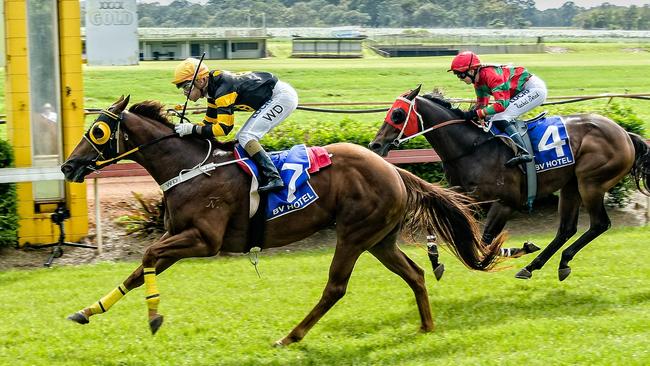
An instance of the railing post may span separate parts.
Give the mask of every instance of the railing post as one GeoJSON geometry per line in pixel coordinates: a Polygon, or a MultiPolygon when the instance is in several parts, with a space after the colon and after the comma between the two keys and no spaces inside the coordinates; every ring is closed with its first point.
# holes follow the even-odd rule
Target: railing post
{"type": "Polygon", "coordinates": [[[98,184],[100,179],[94,177],[93,182],[95,213],[96,238],[96,242],[99,254],[103,254],[103,238],[100,209],[99,190],[98,184]]]}

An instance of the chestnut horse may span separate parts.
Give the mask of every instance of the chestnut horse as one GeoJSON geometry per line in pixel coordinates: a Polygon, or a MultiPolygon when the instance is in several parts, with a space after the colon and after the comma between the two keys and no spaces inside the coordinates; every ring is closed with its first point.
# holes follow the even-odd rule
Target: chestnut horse
{"type": "MultiPolygon", "coordinates": [[[[276,342],[277,345],[287,345],[301,340],[315,324],[345,293],[349,278],[359,256],[367,250],[387,268],[401,277],[413,290],[420,315],[422,331],[432,331],[434,326],[422,269],[403,253],[395,243],[401,230],[428,230],[437,233],[459,260],[471,269],[487,271],[493,267],[500,249],[500,241],[488,247],[483,245],[466,196],[428,183],[408,172],[393,166],[367,149],[353,144],[340,143],[325,146],[331,157],[332,165],[312,176],[310,181],[319,199],[299,212],[281,216],[266,223],[263,249],[282,246],[299,240],[335,223],[337,241],[327,283],[319,302],[311,311],[287,336],[276,342]]],[[[209,174],[201,174],[164,192],[166,233],[145,251],[141,264],[122,284],[92,305],[70,316],[71,320],[83,324],[88,323],[90,316],[104,312],[129,291],[144,284],[151,331],[155,333],[163,322],[157,310],[160,299],[155,277],[181,258],[214,256],[219,252],[247,252],[249,236],[249,207],[251,178],[233,163],[232,144],[209,143],[197,138],[179,138],[173,131],[173,125],[165,118],[161,103],[149,101],[133,105],[127,112],[128,97],[119,100],[97,118],[61,168],[68,181],[83,182],[85,176],[97,169],[127,157],[141,164],[159,184],[178,176],[182,170],[189,169],[200,163],[224,163],[209,174]]]]}
{"type": "MultiPolygon", "coordinates": [[[[578,212],[582,203],[590,216],[590,228],[563,252],[558,271],[560,281],[564,280],[571,272],[569,264],[578,251],[609,228],[611,224],[604,206],[604,194],[630,172],[640,191],[647,195],[650,175],[650,153],[647,145],[640,136],[630,133],[606,117],[593,114],[564,116],[564,118],[576,164],[538,173],[538,196],[544,196],[560,190],[559,212],[560,216],[560,225],[554,239],[531,263],[517,273],[516,278],[528,279],[532,277],[532,271],[541,269],[551,256],[577,232],[578,212]]],[[[450,185],[459,187],[479,201],[494,201],[489,209],[482,239],[487,243],[501,233],[511,213],[524,205],[527,197],[525,176],[519,167],[507,168],[503,164],[514,155],[512,149],[471,123],[464,121],[460,110],[451,108],[451,103],[432,96],[418,97],[419,87],[404,96],[416,110],[415,126],[407,127],[406,118],[410,112],[398,107],[392,110],[370,144],[370,149],[383,156],[395,145],[399,145],[401,137],[422,133],[441,158],[446,176],[450,185]],[[408,129],[411,133],[403,133],[408,129]]]]}

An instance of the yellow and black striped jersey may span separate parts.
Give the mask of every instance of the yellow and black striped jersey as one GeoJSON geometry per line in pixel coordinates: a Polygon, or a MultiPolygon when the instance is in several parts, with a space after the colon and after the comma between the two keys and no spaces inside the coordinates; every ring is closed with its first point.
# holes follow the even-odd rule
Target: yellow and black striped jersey
{"type": "Polygon", "coordinates": [[[266,72],[250,72],[234,73],[223,70],[215,70],[210,72],[206,95],[208,103],[206,115],[203,120],[203,126],[200,130],[200,135],[207,137],[225,136],[232,130],[234,122],[234,111],[255,111],[271,98],[275,86],[278,80],[273,74],[266,72]]]}

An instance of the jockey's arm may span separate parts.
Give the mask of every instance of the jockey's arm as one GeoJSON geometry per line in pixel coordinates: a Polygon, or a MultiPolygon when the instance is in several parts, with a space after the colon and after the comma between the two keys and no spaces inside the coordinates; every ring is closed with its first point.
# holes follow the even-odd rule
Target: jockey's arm
{"type": "Polygon", "coordinates": [[[207,110],[200,127],[197,132],[201,136],[205,138],[209,138],[221,136],[225,136],[233,129],[234,123],[234,103],[237,97],[237,93],[233,91],[227,94],[221,96],[215,99],[208,98],[208,103],[207,110]]]}
{"type": "Polygon", "coordinates": [[[476,88],[477,96],[477,104],[484,106],[477,109],[477,114],[480,119],[484,119],[488,116],[503,112],[508,107],[510,100],[509,86],[506,79],[504,81],[501,75],[489,73],[486,79],[486,84],[481,88],[476,88]],[[490,94],[493,98],[493,102],[489,103],[490,94]]]}

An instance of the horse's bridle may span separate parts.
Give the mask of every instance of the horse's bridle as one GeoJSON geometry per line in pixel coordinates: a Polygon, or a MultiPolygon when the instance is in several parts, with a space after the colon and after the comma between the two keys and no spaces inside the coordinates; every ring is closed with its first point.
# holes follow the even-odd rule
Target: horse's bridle
{"type": "Polygon", "coordinates": [[[394,147],[398,147],[403,143],[411,139],[429,132],[439,128],[454,124],[463,123],[466,121],[462,119],[454,119],[443,122],[426,129],[424,129],[424,124],[423,119],[419,112],[415,111],[415,103],[418,98],[425,99],[417,95],[412,101],[402,97],[398,98],[405,102],[409,104],[409,109],[403,126],[400,130],[400,132],[398,135],[391,143],[394,147]],[[415,113],[417,117],[419,126],[420,132],[414,134],[403,138],[402,137],[404,134],[408,123],[410,118],[411,113],[415,113]]]}
{"type": "Polygon", "coordinates": [[[120,154],[119,145],[119,138],[120,134],[124,136],[124,141],[128,140],[127,132],[121,131],[121,126],[124,114],[123,111],[119,116],[108,110],[102,110],[99,116],[86,132],[83,137],[93,148],[99,154],[91,161],[92,165],[87,166],[92,170],[97,170],[114,163],[146,147],[168,138],[178,136],[175,132],[155,139],[120,154]]]}

